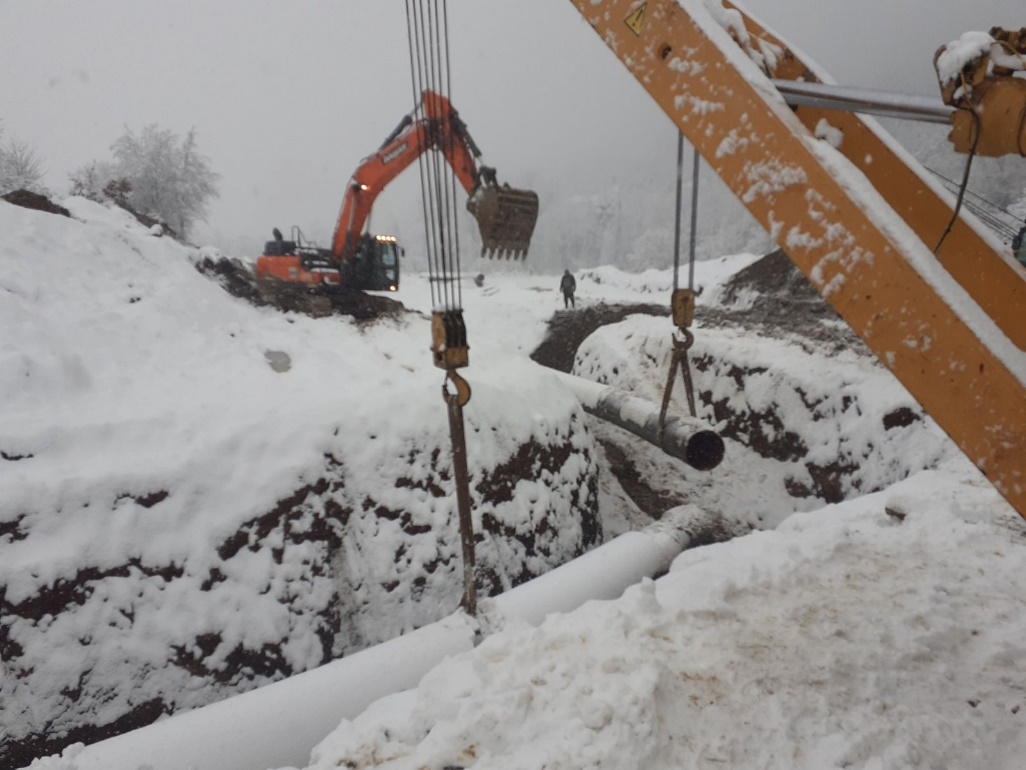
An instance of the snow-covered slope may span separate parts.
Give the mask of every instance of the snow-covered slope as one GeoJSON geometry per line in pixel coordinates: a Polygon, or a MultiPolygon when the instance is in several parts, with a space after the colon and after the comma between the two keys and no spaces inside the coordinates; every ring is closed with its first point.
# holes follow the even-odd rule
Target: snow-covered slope
{"type": "MultiPolygon", "coordinates": [[[[115,732],[298,672],[444,616],[455,609],[462,592],[446,412],[440,393],[442,374],[431,365],[429,321],[420,312],[361,326],[347,319],[286,315],[237,300],[195,269],[194,261],[211,255],[156,236],[120,210],[75,198],[65,202],[75,219],[0,204],[0,590],[3,663],[0,751],[39,751],[105,726],[115,732]]],[[[602,538],[595,508],[597,455],[574,399],[522,355],[506,355],[472,377],[474,397],[465,411],[484,591],[501,590],[562,563],[602,538]]],[[[412,297],[428,286],[413,278],[412,297]]]]}

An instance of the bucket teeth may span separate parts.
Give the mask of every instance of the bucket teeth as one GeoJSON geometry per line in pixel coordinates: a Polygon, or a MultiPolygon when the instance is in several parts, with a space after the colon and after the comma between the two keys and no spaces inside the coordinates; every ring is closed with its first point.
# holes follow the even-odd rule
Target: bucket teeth
{"type": "Polygon", "coordinates": [[[527,251],[527,245],[522,245],[510,246],[506,244],[493,244],[483,246],[481,252],[481,257],[486,258],[498,258],[518,260],[526,257],[527,251]]]}

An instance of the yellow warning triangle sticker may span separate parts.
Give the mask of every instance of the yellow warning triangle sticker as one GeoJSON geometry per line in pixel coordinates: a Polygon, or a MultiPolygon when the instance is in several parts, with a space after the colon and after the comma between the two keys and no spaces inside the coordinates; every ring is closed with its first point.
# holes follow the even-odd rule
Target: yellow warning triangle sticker
{"type": "Polygon", "coordinates": [[[647,2],[644,2],[625,19],[625,23],[628,27],[635,35],[640,37],[646,9],[647,2]]]}

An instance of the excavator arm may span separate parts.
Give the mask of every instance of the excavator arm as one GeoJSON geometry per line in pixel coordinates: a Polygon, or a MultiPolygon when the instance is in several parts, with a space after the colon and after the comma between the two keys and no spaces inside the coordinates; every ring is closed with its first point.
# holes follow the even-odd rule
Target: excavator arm
{"type": "Polygon", "coordinates": [[[375,200],[388,184],[428,150],[440,151],[468,196],[468,209],[476,217],[481,233],[484,253],[499,253],[516,256],[526,254],[537,218],[538,202],[536,193],[499,186],[496,182],[494,169],[477,164],[481,154],[449,100],[433,91],[424,90],[419,120],[408,114],[378,151],[362,161],[350,180],[335,228],[331,250],[340,265],[352,260],[375,200]]]}
{"type": "MultiPolygon", "coordinates": [[[[584,18],[818,290],[1020,514],[1026,516],[1026,289],[1023,272],[982,228],[953,216],[952,201],[916,173],[915,164],[874,124],[854,115],[808,107],[790,108],[773,80],[822,81],[815,63],[803,59],[732,4],[718,0],[571,0],[584,18]]],[[[981,126],[992,117],[979,108],[975,119],[981,126]]]]}

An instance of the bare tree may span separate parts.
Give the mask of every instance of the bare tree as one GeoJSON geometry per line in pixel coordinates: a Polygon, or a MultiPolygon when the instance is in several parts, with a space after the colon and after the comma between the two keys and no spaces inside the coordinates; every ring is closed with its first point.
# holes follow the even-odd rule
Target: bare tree
{"type": "MultiPolygon", "coordinates": [[[[6,145],[0,143],[0,195],[22,189],[41,194],[49,194],[43,182],[43,170],[42,165],[35,152],[27,143],[12,138],[6,145]]],[[[0,138],[4,130],[0,126],[0,138]]]]}
{"type": "Polygon", "coordinates": [[[93,161],[80,167],[69,174],[70,187],[69,191],[71,195],[82,196],[100,203],[113,198],[121,203],[125,203],[127,199],[123,193],[120,199],[113,194],[119,181],[124,185],[131,185],[124,179],[118,180],[116,166],[110,161],[93,161]]]}
{"type": "Polygon", "coordinates": [[[137,133],[126,127],[125,133],[112,144],[113,161],[94,161],[81,167],[69,175],[72,193],[100,201],[112,200],[137,214],[162,222],[184,239],[195,222],[205,220],[210,200],[219,196],[217,186],[220,176],[211,170],[208,159],[199,151],[195,129],[190,129],[182,139],[173,131],[151,123],[137,133]]]}
{"type": "Polygon", "coordinates": [[[198,151],[195,128],[191,128],[182,142],[179,151],[179,183],[175,189],[176,197],[175,216],[183,233],[196,221],[205,221],[209,200],[218,197],[217,184],[220,177],[210,169],[208,160],[198,151]]]}
{"type": "Polygon", "coordinates": [[[218,196],[217,183],[220,177],[210,168],[208,159],[198,151],[195,129],[191,129],[181,141],[175,132],[150,123],[138,135],[130,129],[112,144],[114,159],[114,179],[128,181],[126,200],[136,211],[164,222],[184,238],[197,220],[204,220],[210,200],[218,196]]]}

